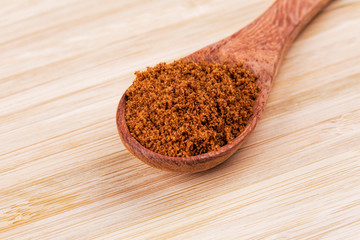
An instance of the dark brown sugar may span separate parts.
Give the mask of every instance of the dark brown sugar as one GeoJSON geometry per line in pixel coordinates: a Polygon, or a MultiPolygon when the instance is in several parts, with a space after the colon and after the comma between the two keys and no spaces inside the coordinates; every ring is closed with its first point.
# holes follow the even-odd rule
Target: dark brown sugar
{"type": "Polygon", "coordinates": [[[131,135],[142,145],[152,151],[165,155],[176,157],[186,157],[214,151],[229,143],[243,131],[252,113],[253,106],[259,90],[256,84],[257,77],[252,74],[240,64],[233,66],[226,64],[203,62],[188,62],[181,59],[168,64],[160,63],[153,67],[148,67],[146,71],[136,72],[136,78],[126,94],[125,117],[131,135]]]}

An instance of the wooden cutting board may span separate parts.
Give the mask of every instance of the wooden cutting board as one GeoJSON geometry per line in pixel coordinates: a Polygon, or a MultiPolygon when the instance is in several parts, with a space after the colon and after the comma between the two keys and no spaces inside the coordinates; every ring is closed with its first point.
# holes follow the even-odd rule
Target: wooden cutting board
{"type": "Polygon", "coordinates": [[[276,80],[262,120],[246,144],[232,158],[214,169],[199,174],[180,174],[164,172],[147,166],[132,156],[123,146],[118,136],[115,121],[115,111],[120,97],[133,80],[133,72],[162,61],[172,61],[231,34],[250,22],[274,2],[259,0],[250,1],[240,0],[120,0],[3,0],[0,4],[0,233],[0,239],[247,239],[360,239],[360,2],[356,0],[337,0],[325,9],[299,37],[288,52],[276,80]]]}

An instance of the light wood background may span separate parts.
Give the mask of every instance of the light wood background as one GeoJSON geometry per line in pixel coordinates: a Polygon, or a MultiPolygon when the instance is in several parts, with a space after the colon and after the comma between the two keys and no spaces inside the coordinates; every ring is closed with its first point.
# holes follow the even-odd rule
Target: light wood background
{"type": "Polygon", "coordinates": [[[324,10],[299,37],[290,49],[276,79],[263,118],[249,140],[232,158],[214,169],[199,174],[178,174],[165,172],[148,167],[131,155],[123,146],[118,136],[115,121],[116,108],[120,97],[133,80],[133,72],[162,61],[172,61],[231,34],[247,24],[269,7],[273,1],[265,0],[149,0],[0,0],[0,239],[249,239],[360,239],[360,0],[337,0],[324,10]]]}

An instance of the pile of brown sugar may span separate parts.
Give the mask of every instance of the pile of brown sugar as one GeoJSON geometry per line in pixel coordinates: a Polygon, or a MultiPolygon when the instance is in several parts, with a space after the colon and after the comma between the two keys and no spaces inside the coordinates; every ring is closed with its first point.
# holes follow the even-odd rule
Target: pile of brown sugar
{"type": "Polygon", "coordinates": [[[253,106],[259,90],[256,84],[257,77],[252,74],[240,64],[234,66],[226,64],[203,62],[190,62],[180,59],[169,64],[160,63],[154,67],[148,67],[146,71],[136,72],[136,78],[126,94],[125,117],[131,135],[142,145],[148,149],[163,155],[178,157],[188,157],[214,151],[229,143],[243,131],[252,113],[253,106]]]}

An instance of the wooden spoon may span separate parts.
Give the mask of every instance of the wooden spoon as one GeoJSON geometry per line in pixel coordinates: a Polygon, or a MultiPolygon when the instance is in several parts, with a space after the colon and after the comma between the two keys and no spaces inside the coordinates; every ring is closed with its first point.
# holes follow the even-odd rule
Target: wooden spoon
{"type": "Polygon", "coordinates": [[[273,81],[276,75],[283,57],[290,45],[299,33],[321,9],[322,9],[332,0],[278,0],[263,14],[250,24],[234,34],[220,41],[206,47],[184,58],[186,59],[196,61],[202,60],[214,62],[224,62],[237,63],[242,62],[251,71],[259,77],[257,83],[261,90],[254,106],[254,112],[245,129],[233,142],[222,147],[219,150],[195,156],[187,157],[171,157],[158,154],[145,148],[136,141],[130,134],[125,119],[125,110],[126,92],[122,97],[118,106],[116,119],[119,134],[126,148],[139,159],[153,167],[164,170],[178,172],[197,172],[209,169],[223,162],[237,151],[250,135],[260,118],[266,104],[273,81]]]}

